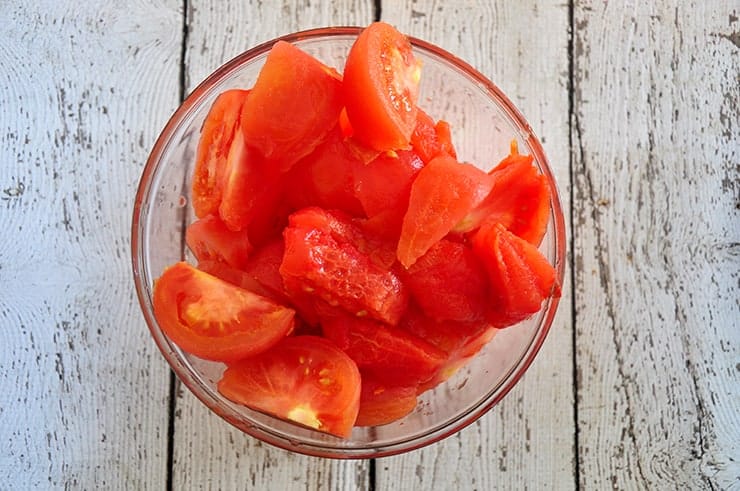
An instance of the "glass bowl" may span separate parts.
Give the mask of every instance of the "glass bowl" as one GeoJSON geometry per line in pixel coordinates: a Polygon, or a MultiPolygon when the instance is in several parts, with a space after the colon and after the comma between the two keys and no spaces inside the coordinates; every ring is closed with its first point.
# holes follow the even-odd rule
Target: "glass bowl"
{"type": "MultiPolygon", "coordinates": [[[[402,453],[436,442],[455,433],[478,419],[500,401],[522,377],[539,350],[550,328],[558,303],[558,298],[547,299],[539,313],[515,326],[500,330],[476,357],[446,382],[420,396],[417,408],[402,420],[383,426],[354,429],[349,439],[342,439],[283,421],[232,402],[219,394],[216,385],[225,367],[220,363],[205,361],[184,352],[165,336],[153,315],[152,298],[153,282],[167,266],[183,259],[193,262],[184,244],[184,229],[194,218],[188,202],[194,158],[202,123],[217,94],[232,88],[250,88],[253,84],[275,39],[241,54],[218,69],[194,90],[172,116],[156,142],[144,170],[135,200],[132,228],[132,256],[135,285],[144,316],[155,342],[181,381],[211,410],[242,431],[265,442],[299,453],[332,458],[370,458],[402,453]]],[[[539,248],[556,269],[558,278],[562,284],[565,260],[565,225],[555,181],[541,146],[526,120],[499,88],[469,65],[440,48],[418,39],[410,38],[415,54],[423,63],[419,105],[435,119],[444,119],[450,123],[459,160],[474,163],[487,171],[508,154],[511,140],[516,138],[521,153],[531,153],[537,165],[548,179],[552,189],[552,210],[546,234],[539,248]]],[[[345,57],[361,28],[342,27],[310,30],[281,37],[342,72],[345,57]]]]}

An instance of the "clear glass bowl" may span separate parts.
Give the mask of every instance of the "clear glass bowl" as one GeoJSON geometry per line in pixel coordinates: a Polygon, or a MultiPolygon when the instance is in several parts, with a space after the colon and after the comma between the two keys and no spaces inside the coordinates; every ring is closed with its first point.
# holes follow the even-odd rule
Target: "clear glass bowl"
{"type": "MultiPolygon", "coordinates": [[[[164,335],[153,314],[152,299],[153,282],[167,266],[182,259],[192,259],[184,245],[184,228],[194,219],[188,200],[195,153],[202,123],[214,99],[226,89],[252,87],[274,40],[243,53],[218,69],[194,90],[170,119],[156,143],[146,164],[136,196],[132,228],[132,255],[135,284],[143,313],[155,342],[181,381],[208,407],[237,428],[265,442],[293,451],[309,455],[338,458],[367,458],[398,454],[436,442],[460,430],[478,419],[502,399],[522,377],[545,340],[558,304],[557,297],[546,301],[540,312],[522,323],[500,331],[471,362],[445,383],[421,395],[416,409],[402,420],[383,426],[354,429],[350,439],[341,439],[289,423],[229,401],[215,389],[225,365],[199,359],[182,351],[164,335]]],[[[556,185],[541,145],[525,119],[498,87],[470,66],[444,50],[423,41],[411,38],[415,54],[423,63],[419,105],[435,119],[444,119],[450,123],[459,160],[472,162],[487,171],[508,154],[511,140],[516,138],[521,153],[531,153],[553,189],[551,217],[540,249],[554,266],[562,284],[565,261],[565,225],[556,185]]],[[[341,71],[347,54],[360,29],[352,27],[310,30],[281,37],[341,71]]]]}

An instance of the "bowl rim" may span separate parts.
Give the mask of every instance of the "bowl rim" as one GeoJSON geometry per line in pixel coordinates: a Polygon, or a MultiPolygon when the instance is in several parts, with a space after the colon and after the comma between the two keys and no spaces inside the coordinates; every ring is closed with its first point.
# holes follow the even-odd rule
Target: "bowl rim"
{"type": "MultiPolygon", "coordinates": [[[[240,417],[221,405],[189,372],[190,368],[178,357],[175,347],[159,328],[153,313],[149,286],[145,283],[143,245],[144,233],[141,229],[142,211],[151,190],[151,184],[164,150],[180,123],[206,91],[226,75],[245,62],[267,52],[278,41],[294,42],[345,36],[356,36],[365,28],[356,26],[336,26],[310,29],[283,35],[262,43],[239,54],[219,67],[201,82],[185,99],[169,119],[157,138],[140,177],[133,209],[131,231],[131,254],[133,274],[137,297],[148,328],[158,348],[179,380],[208,408],[233,426],[259,440],[283,449],[311,456],[339,459],[364,459],[395,455],[421,448],[449,437],[473,423],[499,403],[519,382],[536,357],[548,335],[561,297],[551,296],[544,305],[545,313],[540,326],[527,348],[501,384],[500,388],[493,397],[488,396],[444,425],[408,438],[374,446],[354,447],[340,447],[291,441],[264,428],[243,423],[240,417]]],[[[412,46],[423,50],[462,71],[479,85],[500,107],[515,124],[532,152],[551,189],[551,217],[553,221],[556,278],[559,285],[563,285],[566,263],[566,227],[558,188],[548,160],[536,135],[523,115],[498,86],[465,61],[436,45],[412,36],[407,36],[412,46]]]]}

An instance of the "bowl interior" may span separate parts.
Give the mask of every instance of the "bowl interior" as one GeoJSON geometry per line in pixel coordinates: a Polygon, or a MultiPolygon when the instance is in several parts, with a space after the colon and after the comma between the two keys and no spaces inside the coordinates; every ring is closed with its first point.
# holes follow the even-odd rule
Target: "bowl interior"
{"type": "MultiPolygon", "coordinates": [[[[184,245],[184,228],[195,219],[188,203],[193,162],[202,123],[212,103],[222,91],[233,88],[248,88],[253,85],[271,44],[267,43],[241,55],[219,69],[192,93],[171,119],[156,144],[145,169],[136,202],[133,227],[133,259],[136,284],[143,311],[155,341],[179,378],[212,410],[243,431],[272,444],[306,454],[342,458],[358,458],[394,454],[429,444],[457,431],[478,418],[503,397],[524,373],[547,334],[558,300],[549,300],[538,314],[515,326],[499,331],[478,356],[445,383],[420,396],[418,407],[403,420],[381,427],[355,428],[350,439],[344,440],[291,424],[231,402],[216,391],[216,384],[224,368],[223,364],[201,360],[182,351],[164,336],[153,315],[151,297],[153,282],[166,267],[182,259],[195,263],[184,245]]],[[[444,119],[450,123],[459,160],[471,162],[487,171],[508,154],[511,140],[516,138],[521,153],[533,153],[536,163],[556,188],[542,149],[522,116],[498,89],[467,65],[441,50],[421,41],[412,39],[415,53],[423,64],[419,105],[435,119],[444,119]]],[[[334,28],[283,37],[341,72],[345,57],[359,30],[352,28],[334,28]]],[[[556,268],[562,282],[564,258],[564,226],[558,195],[553,192],[553,210],[541,250],[556,268]]]]}

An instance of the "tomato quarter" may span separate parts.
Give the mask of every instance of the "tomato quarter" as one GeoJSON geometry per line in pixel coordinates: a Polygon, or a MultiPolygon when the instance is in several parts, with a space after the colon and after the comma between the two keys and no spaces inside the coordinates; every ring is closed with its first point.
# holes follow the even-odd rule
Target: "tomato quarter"
{"type": "Polygon", "coordinates": [[[349,437],[358,413],[361,387],[360,374],[354,362],[331,342],[317,336],[297,336],[284,339],[268,351],[233,364],[228,367],[218,385],[218,389],[225,397],[254,409],[324,432],[341,437],[349,437]]]}
{"type": "Polygon", "coordinates": [[[166,269],[154,285],[153,300],[154,314],[164,333],[184,350],[201,358],[222,361],[233,361],[265,351],[289,333],[293,327],[294,311],[195,268],[183,261],[166,269]]]}

